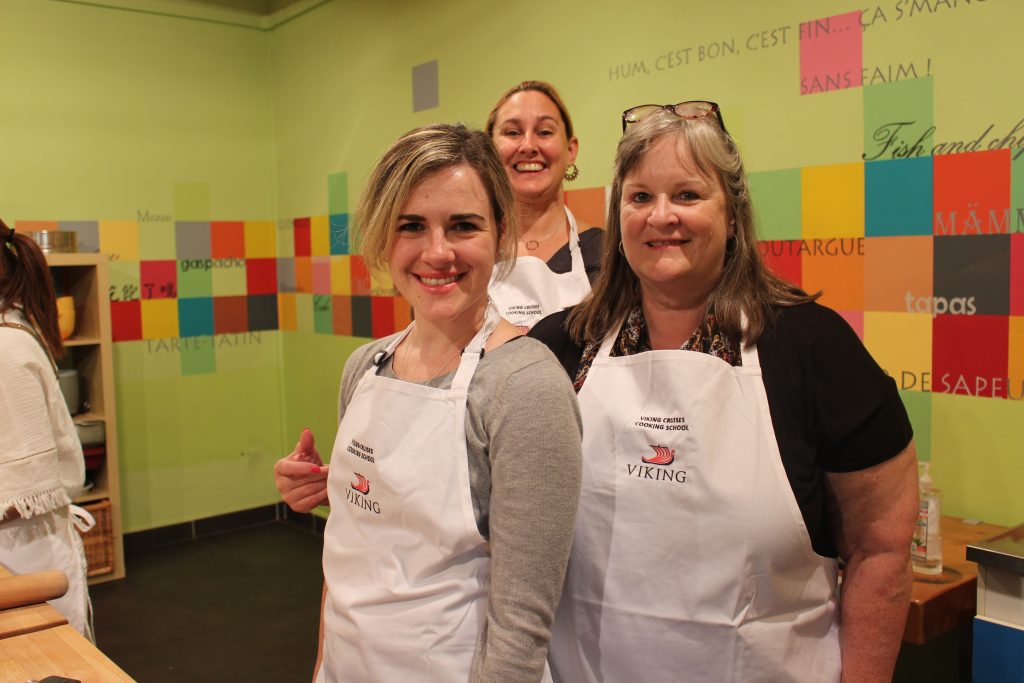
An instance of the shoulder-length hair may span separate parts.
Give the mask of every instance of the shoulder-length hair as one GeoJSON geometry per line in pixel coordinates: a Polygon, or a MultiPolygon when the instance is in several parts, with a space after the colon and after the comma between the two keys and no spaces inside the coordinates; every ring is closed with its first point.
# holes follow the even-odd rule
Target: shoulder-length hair
{"type": "Polygon", "coordinates": [[[466,165],[476,172],[488,196],[498,232],[496,261],[498,277],[504,277],[513,268],[517,242],[517,227],[514,208],[514,196],[505,171],[490,137],[481,131],[470,129],[461,124],[438,124],[412,130],[401,137],[381,156],[360,196],[354,218],[358,250],[370,268],[378,271],[387,270],[387,261],[395,238],[397,217],[410,192],[429,175],[451,167],[466,165]]]}
{"type": "Polygon", "coordinates": [[[646,117],[628,129],[618,144],[608,209],[607,224],[601,269],[590,296],[574,309],[567,321],[569,331],[577,342],[600,342],[613,327],[621,324],[628,312],[642,300],[641,284],[619,247],[621,242],[620,206],[624,179],[642,163],[648,151],[663,137],[676,136],[679,145],[688,151],[701,172],[709,179],[719,178],[726,194],[727,214],[735,224],[735,246],[728,248],[720,278],[709,296],[708,305],[714,312],[723,331],[732,339],[754,344],[771,322],[773,306],[789,306],[815,300],[820,294],[811,295],[772,274],[764,265],[758,247],[748,182],[740,155],[734,141],[718,124],[714,117],[686,119],[668,111],[659,111],[646,117]]]}

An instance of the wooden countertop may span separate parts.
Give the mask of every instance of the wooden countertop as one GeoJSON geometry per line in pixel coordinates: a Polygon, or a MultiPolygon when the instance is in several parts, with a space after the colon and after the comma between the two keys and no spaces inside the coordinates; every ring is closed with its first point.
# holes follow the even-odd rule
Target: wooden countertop
{"type": "MultiPolygon", "coordinates": [[[[79,680],[83,683],[134,682],[128,675],[67,623],[66,618],[46,602],[0,610],[0,683],[20,683],[56,675],[79,680]]],[[[0,578],[7,578],[13,575],[0,564],[0,578]]]]}
{"type": "Polygon", "coordinates": [[[66,618],[47,603],[42,603],[0,611],[0,639],[6,638],[64,625],[68,623],[66,618]]]}
{"type": "Polygon", "coordinates": [[[0,683],[20,683],[56,675],[79,680],[83,683],[134,682],[128,675],[84,638],[72,626],[64,625],[22,635],[0,639],[0,683]]]}
{"type": "Polygon", "coordinates": [[[915,573],[910,606],[903,638],[904,643],[924,644],[962,624],[970,624],[976,612],[977,590],[977,564],[966,559],[966,545],[995,535],[1005,530],[1005,527],[986,523],[966,524],[960,517],[942,516],[943,570],[941,575],[931,576],[915,573]]]}

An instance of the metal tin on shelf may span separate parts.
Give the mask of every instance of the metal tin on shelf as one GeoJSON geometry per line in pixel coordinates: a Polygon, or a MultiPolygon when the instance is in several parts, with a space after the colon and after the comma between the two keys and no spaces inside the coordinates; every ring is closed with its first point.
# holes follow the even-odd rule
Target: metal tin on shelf
{"type": "Polygon", "coordinates": [[[77,232],[69,231],[39,230],[41,231],[31,231],[27,233],[40,247],[44,253],[73,253],[77,252],[77,232]]]}

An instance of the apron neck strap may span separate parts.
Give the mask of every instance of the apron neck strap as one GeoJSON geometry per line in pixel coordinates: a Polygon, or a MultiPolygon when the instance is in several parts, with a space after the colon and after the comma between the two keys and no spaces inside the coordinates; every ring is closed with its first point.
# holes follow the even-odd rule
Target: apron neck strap
{"type": "Polygon", "coordinates": [[[463,390],[467,388],[484,353],[483,347],[501,319],[500,313],[492,300],[489,297],[483,323],[480,329],[470,342],[463,350],[459,366],[453,379],[451,387],[452,390],[463,390]]]}
{"type": "Polygon", "coordinates": [[[375,355],[371,366],[367,370],[366,374],[379,374],[384,365],[385,361],[394,354],[399,344],[410,334],[416,323],[413,320],[404,330],[404,331],[388,344],[386,348],[375,355]]]}
{"type": "Polygon", "coordinates": [[[743,336],[739,342],[741,349],[742,366],[754,368],[759,367],[759,359],[756,345],[750,345],[745,340],[748,323],[748,319],[746,313],[741,311],[741,328],[743,336]]]}
{"type": "Polygon", "coordinates": [[[603,340],[594,359],[601,358],[606,358],[610,356],[611,349],[619,334],[623,325],[625,324],[625,318],[610,327],[603,340]]]}
{"type": "Polygon", "coordinates": [[[583,260],[579,236],[578,225],[574,215],[567,205],[563,205],[566,215],[569,227],[568,245],[571,261],[571,271],[585,274],[585,266],[583,260]]]}

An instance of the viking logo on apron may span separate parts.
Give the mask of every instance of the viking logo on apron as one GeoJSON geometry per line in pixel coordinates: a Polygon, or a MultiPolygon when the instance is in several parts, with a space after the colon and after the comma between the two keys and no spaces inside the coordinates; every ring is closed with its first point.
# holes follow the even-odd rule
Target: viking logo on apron
{"type": "Polygon", "coordinates": [[[369,481],[362,475],[356,472],[357,481],[351,484],[351,488],[365,495],[369,493],[369,481]]]}
{"type": "Polygon", "coordinates": [[[350,484],[350,488],[345,491],[345,498],[347,502],[356,507],[374,513],[372,514],[381,515],[381,507],[379,502],[368,497],[370,490],[370,481],[356,472],[357,481],[350,484]]]}
{"type": "Polygon", "coordinates": [[[651,447],[654,451],[655,455],[641,458],[643,462],[648,464],[665,465],[671,464],[675,458],[675,450],[665,446],[652,444],[651,447]]]}

